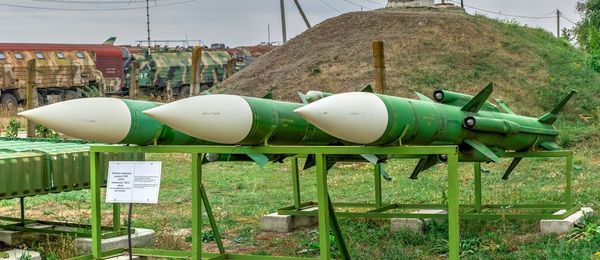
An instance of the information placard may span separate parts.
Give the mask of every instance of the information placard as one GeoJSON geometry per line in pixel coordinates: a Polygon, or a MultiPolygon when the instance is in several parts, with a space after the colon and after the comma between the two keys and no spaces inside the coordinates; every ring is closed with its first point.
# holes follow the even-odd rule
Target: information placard
{"type": "Polygon", "coordinates": [[[154,204],[158,203],[158,199],[160,184],[162,163],[158,161],[109,161],[106,202],[111,203],[137,203],[154,204]]]}

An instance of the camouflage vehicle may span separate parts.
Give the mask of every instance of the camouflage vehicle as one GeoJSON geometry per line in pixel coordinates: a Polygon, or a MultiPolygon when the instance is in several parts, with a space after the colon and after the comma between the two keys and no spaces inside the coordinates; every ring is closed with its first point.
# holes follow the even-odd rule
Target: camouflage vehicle
{"type": "Polygon", "coordinates": [[[57,101],[81,97],[81,88],[87,86],[103,84],[103,77],[101,72],[96,69],[95,56],[93,52],[78,50],[50,51],[28,51],[24,50],[14,51],[6,50],[4,51],[0,50],[0,102],[5,111],[16,111],[19,104],[24,103],[26,95],[26,87],[28,75],[27,62],[32,59],[36,59],[36,78],[35,85],[38,91],[38,102],[45,103],[48,101],[57,101]]]}
{"type": "MultiPolygon", "coordinates": [[[[147,54],[145,52],[132,54],[132,62],[138,63],[138,86],[145,94],[149,94],[157,96],[162,95],[167,88],[167,84],[171,87],[174,96],[185,97],[189,95],[191,76],[191,69],[192,53],[191,49],[182,49],[184,50],[166,51],[158,51],[147,54]]],[[[224,80],[228,75],[244,68],[244,66],[236,66],[236,62],[228,52],[223,50],[203,50],[201,58],[201,72],[200,83],[203,89],[207,89],[224,80]]],[[[127,83],[129,86],[129,79],[127,83]]]]}

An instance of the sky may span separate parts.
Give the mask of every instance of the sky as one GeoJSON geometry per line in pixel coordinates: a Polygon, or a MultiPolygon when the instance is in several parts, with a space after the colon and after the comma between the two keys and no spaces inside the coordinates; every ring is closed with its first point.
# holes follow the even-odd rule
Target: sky
{"type": "MultiPolygon", "coordinates": [[[[46,42],[69,43],[100,43],[112,36],[117,36],[117,44],[136,44],[136,40],[146,40],[146,19],[145,0],[0,0],[0,42],[46,42]],[[55,9],[76,9],[74,10],[53,10],[55,9]]],[[[151,38],[155,40],[202,40],[204,44],[223,43],[229,46],[252,45],[268,41],[268,27],[272,42],[281,41],[282,37],[279,0],[150,0],[151,38]]],[[[579,0],[464,0],[467,12],[472,14],[476,13],[499,19],[514,20],[531,27],[540,27],[554,33],[556,32],[556,8],[562,12],[561,27],[571,28],[580,18],[574,7],[579,0]]],[[[313,25],[346,12],[377,9],[385,6],[386,0],[299,0],[309,20],[313,25]]],[[[302,33],[306,27],[292,0],[284,0],[285,4],[288,39],[302,33]]]]}

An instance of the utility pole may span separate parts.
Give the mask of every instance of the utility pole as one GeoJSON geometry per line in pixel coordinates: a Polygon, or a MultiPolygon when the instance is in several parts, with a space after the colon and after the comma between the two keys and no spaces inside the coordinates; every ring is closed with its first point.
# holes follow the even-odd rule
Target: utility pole
{"type": "Polygon", "coordinates": [[[464,0],[461,0],[461,8],[465,9],[464,8],[464,0]]]}
{"type": "Polygon", "coordinates": [[[270,24],[268,24],[267,27],[268,38],[268,42],[266,43],[271,44],[271,39],[270,28],[270,24]]]}
{"type": "Polygon", "coordinates": [[[559,9],[556,10],[557,26],[557,32],[556,30],[557,38],[561,37],[560,36],[560,17],[561,13],[559,9]]]}
{"type": "Polygon", "coordinates": [[[286,43],[287,41],[286,28],[285,13],[284,0],[280,0],[281,18],[282,27],[282,31],[283,43],[286,43]]]}
{"type": "Polygon", "coordinates": [[[147,25],[147,41],[148,47],[147,52],[149,55],[151,46],[150,29],[150,21],[149,4],[149,0],[146,0],[146,7],[147,25]]]}
{"type": "Polygon", "coordinates": [[[299,12],[305,23],[307,27],[307,28],[311,28],[311,26],[301,6],[298,0],[294,0],[294,2],[299,12]]]}

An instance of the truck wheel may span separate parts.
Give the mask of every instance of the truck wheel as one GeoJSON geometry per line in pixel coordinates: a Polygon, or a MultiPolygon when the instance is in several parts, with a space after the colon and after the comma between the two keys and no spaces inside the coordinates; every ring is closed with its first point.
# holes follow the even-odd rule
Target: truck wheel
{"type": "Polygon", "coordinates": [[[64,101],[69,100],[81,98],[81,95],[76,92],[77,91],[69,90],[65,90],[63,96],[62,100],[64,101]]]}
{"type": "Polygon", "coordinates": [[[5,93],[0,96],[0,104],[1,112],[12,114],[16,114],[18,106],[18,101],[15,96],[9,93],[5,93]]]}
{"type": "Polygon", "coordinates": [[[190,96],[190,87],[188,86],[182,86],[179,88],[179,92],[178,97],[181,99],[186,98],[190,96]]]}

